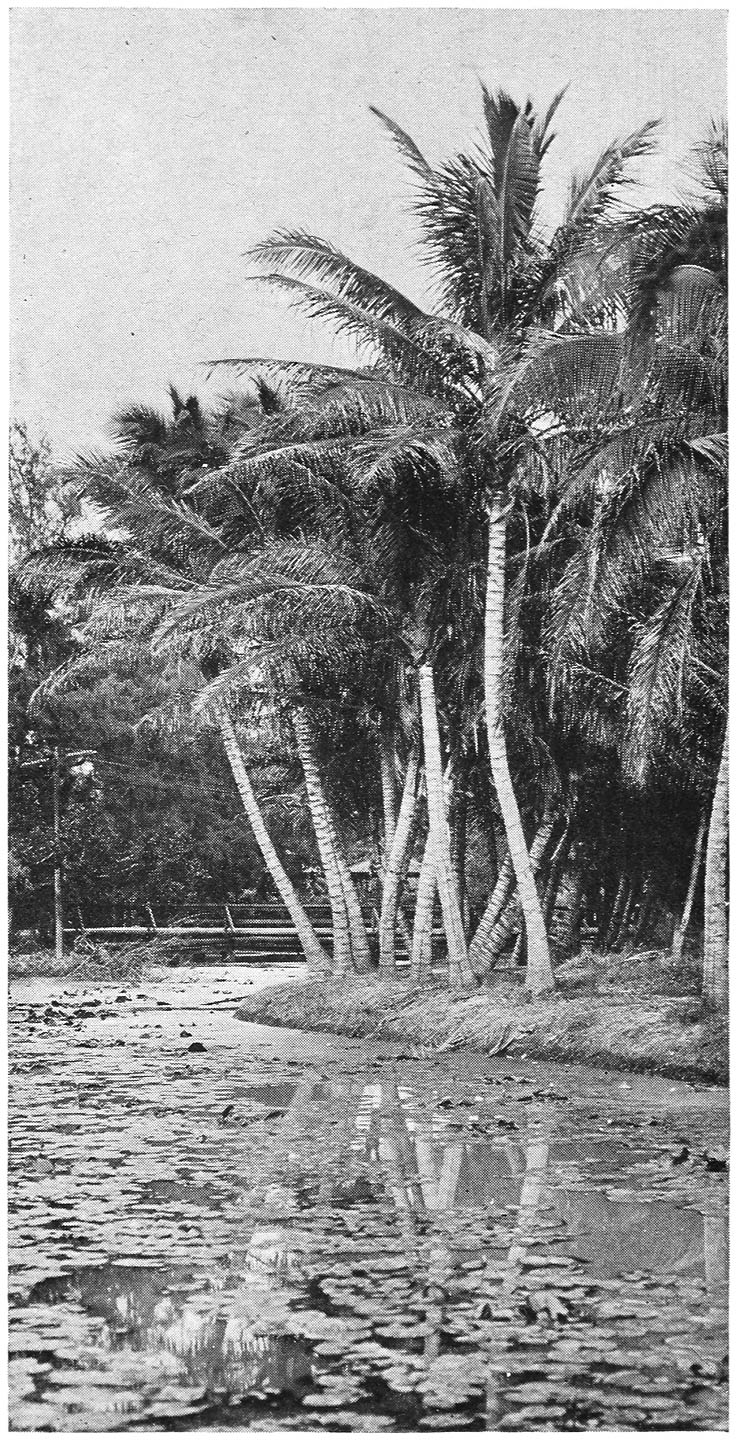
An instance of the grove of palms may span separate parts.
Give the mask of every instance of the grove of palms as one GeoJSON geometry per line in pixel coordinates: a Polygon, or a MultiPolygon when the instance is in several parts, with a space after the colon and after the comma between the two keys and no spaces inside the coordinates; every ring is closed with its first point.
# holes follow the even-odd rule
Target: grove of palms
{"type": "Polygon", "coordinates": [[[45,586],[75,620],[74,652],[44,681],[33,703],[145,662],[157,668],[167,696],[141,723],[176,736],[218,732],[262,857],[316,975],[367,973],[428,984],[439,973],[432,932],[439,907],[448,984],[468,989],[517,970],[534,997],[555,990],[557,969],[581,944],[583,924],[593,944],[614,951],[628,944],[683,947],[693,909],[704,917],[704,1000],[727,1004],[727,199],[725,134],[717,127],[700,151],[702,177],[693,200],[645,208],[635,206],[638,164],[659,142],[655,124],[616,141],[572,179],[560,224],[547,230],[541,218],[543,180],[560,94],[544,113],[482,88],[483,131],[474,146],[432,165],[394,120],[377,117],[406,166],[432,302],[423,309],[324,240],[295,228],[268,237],[250,253],[261,279],[306,315],[356,343],[353,368],[247,356],[212,362],[242,389],[211,414],[173,393],[171,418],[134,406],[118,418],[114,454],[83,459],[72,476],[97,529],[35,552],[16,568],[19,598],[45,586]],[[282,747],[309,815],[333,922],[332,953],[322,947],[261,806],[248,758],[262,739],[282,747]],[[351,872],[350,849],[373,851],[379,887],[376,934],[370,933],[351,872]]]}

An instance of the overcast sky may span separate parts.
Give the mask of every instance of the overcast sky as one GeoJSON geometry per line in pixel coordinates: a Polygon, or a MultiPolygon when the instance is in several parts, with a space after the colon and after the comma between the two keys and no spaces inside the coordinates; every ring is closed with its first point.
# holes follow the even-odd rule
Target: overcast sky
{"type": "Polygon", "coordinates": [[[556,123],[558,138],[547,159],[545,219],[555,222],[570,172],[592,160],[607,143],[656,116],[663,119],[660,156],[643,171],[645,199],[672,197],[680,184],[680,165],[713,116],[725,114],[725,23],[723,10],[639,11],[487,10],[304,10],[16,9],[12,12],[11,404],[13,412],[49,434],[58,455],[101,440],[114,408],[135,400],[163,404],[168,381],[208,394],[198,363],[216,356],[269,355],[344,359],[325,332],[300,320],[282,302],[247,282],[246,248],[278,226],[298,225],[324,236],[420,299],[428,290],[417,260],[407,178],[368,107],[375,103],[409,131],[432,160],[472,140],[481,123],[479,79],[545,106],[562,84],[572,82],[556,123]]]}

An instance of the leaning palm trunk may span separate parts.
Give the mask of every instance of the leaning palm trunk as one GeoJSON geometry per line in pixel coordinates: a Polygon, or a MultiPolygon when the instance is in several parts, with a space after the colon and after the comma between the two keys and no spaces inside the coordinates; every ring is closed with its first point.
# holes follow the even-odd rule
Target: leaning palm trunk
{"type": "Polygon", "coordinates": [[[449,832],[446,811],[434,681],[432,667],[428,662],[423,662],[418,671],[426,778],[429,825],[429,833],[434,849],[437,881],[443,917],[448,952],[449,980],[450,985],[468,985],[474,980],[469,964],[461,912],[451,862],[449,832]]]}
{"type": "Polygon", "coordinates": [[[388,857],[383,886],[380,922],[380,971],[385,975],[393,975],[396,970],[396,930],[400,897],[410,857],[415,815],[418,800],[419,750],[414,746],[408,761],[400,808],[388,857]]]}
{"type": "Polygon", "coordinates": [[[693,855],[689,881],[681,918],[674,930],[672,949],[672,958],[677,963],[681,961],[684,944],[690,921],[699,872],[701,868],[705,836],[707,829],[707,818],[706,811],[702,810],[700,817],[693,855]]]}
{"type": "Polygon", "coordinates": [[[329,974],[331,966],[330,958],[322,946],[312,924],[295,891],[284,869],[266,828],[257,799],[253,791],[231,719],[223,709],[218,717],[225,751],[250,825],[268,871],[289,914],[296,931],[309,968],[319,974],[329,974]]]}
{"type": "Polygon", "coordinates": [[[492,967],[499,952],[497,941],[498,927],[513,894],[515,886],[515,877],[512,860],[509,851],[499,871],[496,883],[474,937],[469,952],[470,962],[475,975],[480,978],[492,967]]]}
{"type": "Polygon", "coordinates": [[[502,707],[507,506],[504,494],[497,489],[489,501],[489,548],[485,624],[485,696],[487,727],[491,769],[515,874],[526,929],[527,947],[526,985],[532,994],[539,994],[554,990],[554,980],[542,910],[525,841],[519,810],[510,775],[504,730],[502,707]]]}
{"type": "Polygon", "coordinates": [[[610,919],[605,938],[605,949],[609,950],[614,947],[620,932],[621,924],[629,897],[628,884],[628,878],[624,870],[621,874],[615,899],[612,909],[610,919]]]}
{"type": "Polygon", "coordinates": [[[298,709],[293,718],[298,754],[304,775],[310,812],[327,887],[331,910],[333,939],[333,972],[341,975],[354,968],[349,923],[343,887],[335,853],[334,837],[320,775],[315,757],[312,731],[307,715],[298,709]]]}
{"type": "MultiPolygon", "coordinates": [[[[484,951],[485,963],[491,967],[496,963],[505,947],[510,942],[516,930],[520,931],[513,958],[513,965],[519,964],[525,940],[525,933],[522,924],[522,911],[518,894],[512,894],[512,885],[506,902],[499,912],[494,925],[487,937],[484,951]]],[[[530,863],[533,876],[537,879],[545,862],[558,818],[553,806],[547,802],[542,819],[532,843],[530,851],[530,863]]]]}
{"type": "Polygon", "coordinates": [[[706,856],[704,944],[702,988],[703,997],[709,1004],[725,1008],[728,1002],[728,953],[727,876],[729,803],[729,741],[726,729],[715,792],[710,816],[706,856]]]}

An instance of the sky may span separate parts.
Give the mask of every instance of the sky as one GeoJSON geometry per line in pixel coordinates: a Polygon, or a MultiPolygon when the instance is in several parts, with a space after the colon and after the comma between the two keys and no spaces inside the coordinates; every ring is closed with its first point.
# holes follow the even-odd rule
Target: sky
{"type": "Polygon", "coordinates": [[[673,199],[684,185],[683,163],[713,118],[726,110],[725,10],[505,10],[487,9],[13,9],[11,22],[11,413],[49,437],[58,459],[105,442],[111,414],[132,401],[165,406],[168,383],[213,399],[230,388],[223,372],[209,382],[202,362],[228,356],[275,356],[343,362],[351,356],[325,329],[304,320],[248,277],[255,272],[244,251],[280,226],[300,227],[327,238],[418,300],[429,300],[429,280],[419,263],[408,176],[368,106],[375,105],[398,121],[432,161],[466,146],[481,130],[480,80],[544,107],[563,84],[571,86],[556,118],[557,139],[546,160],[543,221],[556,224],[571,172],[587,166],[607,144],[655,117],[663,120],[659,154],[642,166],[640,200],[673,199]]]}

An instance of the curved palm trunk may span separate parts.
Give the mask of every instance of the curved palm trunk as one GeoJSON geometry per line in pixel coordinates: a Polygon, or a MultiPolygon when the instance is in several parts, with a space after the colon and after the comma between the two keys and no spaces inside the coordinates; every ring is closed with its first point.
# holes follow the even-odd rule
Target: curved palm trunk
{"type": "MultiPolygon", "coordinates": [[[[492,930],[488,935],[485,947],[485,961],[488,966],[494,965],[517,929],[520,933],[515,947],[512,962],[515,967],[520,963],[527,935],[522,924],[522,910],[518,894],[512,894],[512,886],[506,902],[499,912],[492,930]]],[[[531,870],[536,881],[543,867],[558,820],[558,816],[552,805],[547,802],[541,822],[537,830],[530,849],[531,870]]]]}
{"type": "Polygon", "coordinates": [[[431,665],[424,661],[418,672],[424,749],[430,837],[434,848],[437,881],[443,916],[448,951],[449,981],[450,985],[469,985],[474,979],[469,965],[465,935],[451,863],[449,834],[444,795],[443,776],[433,673],[431,665]]]}
{"type": "Polygon", "coordinates": [[[304,775],[310,812],[321,862],[325,876],[331,910],[333,938],[333,972],[340,975],[354,969],[349,924],[342,882],[335,855],[334,836],[319,772],[315,758],[312,731],[305,712],[298,710],[292,715],[298,754],[304,775]]]}
{"type": "Polygon", "coordinates": [[[380,973],[391,976],[396,970],[396,930],[400,896],[410,858],[413,835],[415,813],[418,801],[419,749],[414,746],[408,761],[400,808],[388,858],[383,887],[380,923],[380,973]]]}
{"type": "Polygon", "coordinates": [[[330,958],[321,944],[307,913],[304,909],[284,869],[266,828],[258,802],[252,788],[230,716],[223,710],[218,718],[224,747],[243,806],[266,867],[291,918],[310,969],[320,974],[329,974],[331,966],[330,958]]]}
{"type": "Polygon", "coordinates": [[[489,503],[489,547],[485,623],[485,699],[490,763],[517,883],[526,930],[527,949],[526,986],[536,996],[554,989],[554,979],[542,909],[534,879],[508,763],[502,711],[506,540],[507,509],[503,492],[494,491],[489,503]]]}
{"type": "Polygon", "coordinates": [[[497,940],[497,927],[510,901],[515,885],[515,878],[512,860],[509,851],[499,871],[496,883],[474,937],[469,951],[470,963],[475,974],[479,979],[492,967],[498,953],[497,940]]]}
{"type": "Polygon", "coordinates": [[[674,931],[672,947],[672,957],[675,962],[681,961],[684,944],[690,921],[699,872],[701,867],[707,823],[706,811],[701,812],[693,855],[689,881],[682,914],[679,922],[674,931]]]}
{"type": "Polygon", "coordinates": [[[729,742],[726,730],[708,829],[706,860],[704,946],[702,989],[703,998],[710,1004],[725,1008],[728,1002],[728,946],[727,879],[729,802],[729,742]]]}

